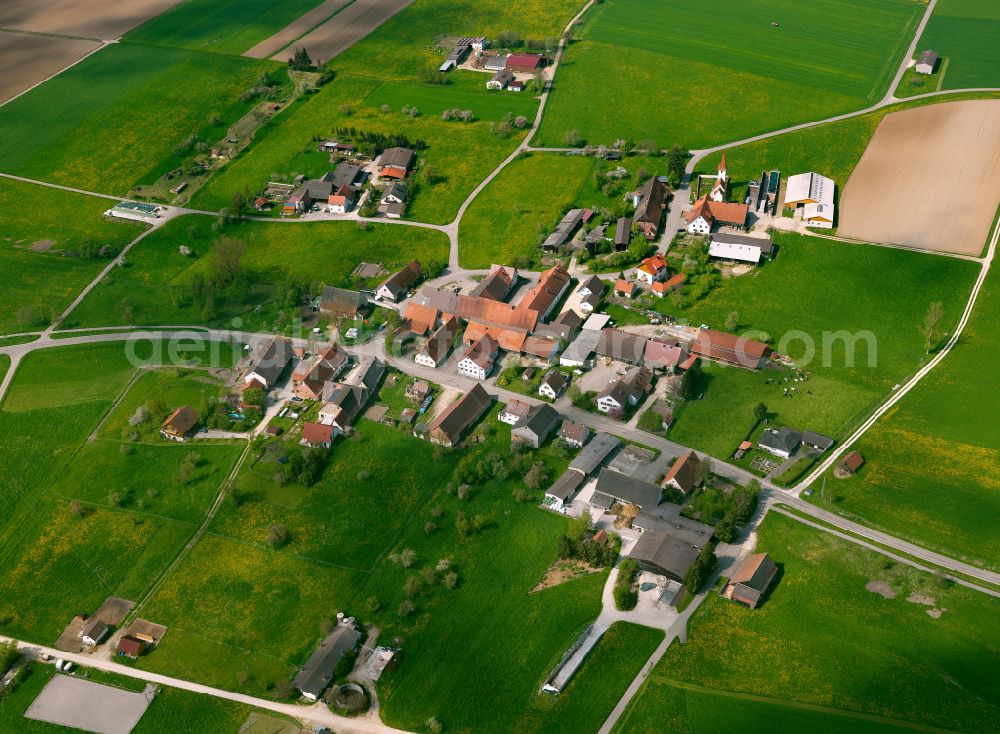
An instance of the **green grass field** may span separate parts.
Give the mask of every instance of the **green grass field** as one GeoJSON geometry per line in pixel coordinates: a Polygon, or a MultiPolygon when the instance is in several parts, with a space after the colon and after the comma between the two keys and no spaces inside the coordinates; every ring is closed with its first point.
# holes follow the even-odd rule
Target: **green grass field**
{"type": "Polygon", "coordinates": [[[141,225],[109,220],[101,215],[110,205],[108,201],[53,189],[44,188],[0,178],[0,208],[4,211],[0,242],[0,334],[34,330],[64,310],[78,293],[97,275],[107,262],[104,258],[76,257],[82,247],[110,245],[116,251],[143,232],[141,225]],[[44,212],[26,205],[27,201],[43,195],[47,205],[44,212]],[[71,219],[65,216],[66,211],[74,211],[71,219]]]}
{"type": "Polygon", "coordinates": [[[1000,5],[990,0],[939,0],[918,45],[918,51],[929,48],[936,50],[947,64],[943,85],[944,89],[954,89],[984,87],[994,87],[1000,84],[1000,5]]]}
{"type": "Polygon", "coordinates": [[[996,422],[997,396],[986,376],[998,365],[1000,322],[1000,277],[992,272],[979,296],[973,316],[954,350],[910,393],[866,434],[856,446],[869,463],[857,476],[847,480],[828,479],[828,500],[814,494],[812,500],[928,546],[995,569],[1000,567],[1000,542],[992,530],[1000,505],[1000,431],[996,422]]]}
{"type": "Polygon", "coordinates": [[[0,161],[4,172],[109,194],[125,194],[134,183],[150,183],[180,160],[174,151],[193,134],[212,142],[225,135],[226,127],[247,112],[252,103],[240,103],[240,94],[253,85],[260,72],[273,70],[273,64],[235,57],[123,43],[107,47],[36,89],[0,109],[0,161]],[[224,124],[213,128],[210,116],[217,115],[224,124]]]}
{"type": "Polygon", "coordinates": [[[630,214],[633,208],[624,201],[625,193],[636,189],[652,174],[666,174],[666,158],[635,155],[614,163],[584,156],[538,153],[523,154],[503,170],[471,204],[460,224],[461,264],[471,268],[487,268],[493,263],[512,263],[519,260],[535,264],[541,254],[540,243],[553,230],[565,211],[572,206],[608,210],[612,213],[630,214]],[[628,171],[627,177],[609,182],[606,174],[621,165],[628,171]],[[608,194],[603,190],[609,184],[608,194]]]}
{"type": "Polygon", "coordinates": [[[227,228],[223,235],[243,241],[247,247],[242,261],[250,273],[251,293],[244,299],[231,299],[220,293],[210,314],[192,299],[192,278],[208,273],[212,250],[220,235],[212,230],[213,220],[207,217],[191,216],[172,220],[142,242],[128,257],[128,266],[114,271],[64,321],[65,328],[120,325],[209,324],[229,325],[231,319],[240,315],[242,328],[271,327],[279,299],[285,296],[282,286],[290,279],[309,284],[315,282],[338,286],[352,286],[350,272],[362,261],[381,262],[390,270],[414,259],[448,261],[448,243],[446,235],[430,229],[389,225],[373,225],[367,232],[348,222],[321,222],[310,224],[267,223],[249,222],[227,228]],[[184,257],[179,251],[181,244],[192,248],[194,257],[184,257]]]}
{"type": "Polygon", "coordinates": [[[138,43],[181,47],[198,51],[212,51],[220,53],[241,54],[286,26],[319,4],[323,0],[306,0],[302,3],[291,0],[240,0],[186,0],[129,32],[124,39],[138,43]]]}
{"type": "Polygon", "coordinates": [[[491,76],[483,73],[461,71],[450,74],[447,85],[432,85],[412,82],[386,81],[378,84],[364,100],[364,106],[379,109],[386,104],[396,112],[404,106],[417,107],[424,116],[439,117],[443,111],[457,108],[471,110],[477,119],[490,121],[499,120],[509,113],[515,116],[522,115],[532,120],[536,112],[538,103],[537,98],[525,93],[485,90],[485,84],[491,76]]]}
{"type": "Polygon", "coordinates": [[[650,139],[660,146],[703,147],[859,108],[880,99],[898,66],[924,8],[911,0],[845,1],[826,0],[806,5],[790,0],[776,2],[727,0],[715,6],[712,22],[706,24],[703,5],[691,0],[660,5],[641,0],[612,0],[594,9],[561,66],[536,144],[561,145],[567,130],[577,130],[587,142],[610,144],[618,138],[650,139]],[[613,94],[621,78],[625,64],[632,95],[613,94]],[[586,99],[588,116],[581,115],[579,101],[586,99]]]}
{"type": "MultiPolygon", "coordinates": [[[[756,373],[736,368],[706,365],[705,398],[685,404],[670,432],[671,438],[721,457],[729,456],[752,425],[752,408],[762,400],[773,414],[771,420],[803,430],[814,430],[838,437],[926,359],[920,325],[930,303],[937,301],[944,305],[943,330],[950,329],[959,317],[977,271],[976,264],[948,258],[780,233],[774,236],[779,249],[773,261],[742,276],[725,281],[714,291],[681,314],[691,322],[722,329],[729,313],[738,313],[738,333],[754,330],[771,336],[771,347],[796,359],[811,374],[808,383],[784,382],[785,373],[768,370],[756,373]],[[841,330],[857,336],[870,332],[876,342],[872,350],[864,339],[857,342],[852,368],[844,341],[832,337],[841,330]],[[814,359],[803,365],[809,351],[803,338],[814,344],[814,359]],[[794,397],[783,397],[784,388],[796,387],[794,397]]],[[[663,311],[675,310],[667,298],[656,303],[663,311]]]]}
{"type": "Polygon", "coordinates": [[[565,690],[556,697],[541,693],[533,700],[516,725],[517,732],[561,732],[572,733],[597,731],[611,712],[643,665],[665,637],[662,631],[619,621],[611,626],[588,656],[565,690]]]}
{"type": "Polygon", "coordinates": [[[318,177],[333,167],[327,155],[315,152],[314,137],[330,137],[340,127],[391,134],[404,134],[412,140],[422,140],[429,146],[418,154],[418,168],[410,194],[412,200],[405,217],[439,224],[450,221],[469,192],[519,143],[523,132],[504,139],[490,132],[489,120],[499,119],[508,111],[524,110],[535,102],[526,96],[511,94],[502,97],[464,85],[435,87],[416,82],[388,84],[368,77],[341,75],[314,95],[300,101],[259,132],[253,144],[211,180],[193,199],[192,206],[216,210],[229,205],[234,193],[242,191],[258,192],[277,175],[291,180],[298,173],[318,177]],[[468,123],[440,120],[441,110],[454,108],[471,109],[479,121],[468,123]],[[422,114],[414,118],[401,112],[404,105],[417,107],[422,114]],[[390,104],[390,112],[381,112],[381,104],[390,104]]]}
{"type": "Polygon", "coordinates": [[[750,610],[711,593],[690,621],[687,644],[673,644],[629,709],[616,732],[653,732],[677,721],[677,732],[719,731],[716,726],[749,717],[747,731],[897,731],[891,726],[881,726],[858,719],[846,719],[844,712],[865,713],[897,721],[971,732],[989,732],[1000,713],[1000,683],[988,671],[996,667],[999,631],[996,599],[956,586],[945,589],[935,577],[888,561],[884,557],[805,526],[774,513],[760,527],[757,547],[770,553],[781,570],[775,587],[758,610],[750,610]],[[898,594],[889,600],[864,588],[870,580],[885,580],[898,594]],[[741,701],[731,693],[765,697],[771,702],[741,701]],[[907,598],[917,593],[934,599],[926,605],[907,598]],[[825,708],[811,711],[789,709],[797,703],[825,708]],[[945,610],[937,620],[926,614],[931,609],[945,610]],[[698,686],[694,692],[677,688],[677,683],[698,686]]]}
{"type": "MultiPolygon", "coordinates": [[[[172,688],[160,687],[156,697],[132,731],[135,734],[169,734],[180,730],[185,731],[214,732],[218,734],[237,734],[244,723],[256,710],[243,704],[172,688]]],[[[35,734],[72,734],[81,730],[23,718],[24,714],[45,685],[57,674],[53,665],[34,664],[30,674],[13,693],[0,702],[0,729],[35,734]]],[[[92,680],[128,690],[141,690],[142,682],[93,670],[87,670],[92,680]]],[[[277,717],[268,712],[267,717],[277,717]]]]}

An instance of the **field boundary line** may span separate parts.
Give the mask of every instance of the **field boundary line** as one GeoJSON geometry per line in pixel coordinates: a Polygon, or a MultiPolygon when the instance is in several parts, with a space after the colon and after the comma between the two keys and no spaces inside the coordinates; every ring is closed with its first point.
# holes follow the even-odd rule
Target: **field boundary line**
{"type": "Polygon", "coordinates": [[[285,45],[277,49],[262,59],[266,61],[271,59],[276,55],[285,51],[290,47],[323,25],[328,22],[338,14],[347,8],[355,4],[359,0],[349,0],[349,1],[321,20],[285,45]]]}
{"type": "Polygon", "coordinates": [[[856,719],[871,721],[875,723],[883,723],[933,734],[959,734],[958,730],[940,728],[880,715],[828,706],[766,696],[706,687],[675,680],[655,673],[652,678],[658,682],[676,688],[704,694],[770,704],[803,710],[826,713],[856,719]]]}

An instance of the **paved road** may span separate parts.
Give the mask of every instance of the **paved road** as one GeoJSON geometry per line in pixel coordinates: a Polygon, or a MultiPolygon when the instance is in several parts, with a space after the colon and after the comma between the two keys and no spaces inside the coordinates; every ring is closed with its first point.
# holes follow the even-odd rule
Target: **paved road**
{"type": "Polygon", "coordinates": [[[155,684],[207,695],[251,706],[296,718],[301,721],[331,727],[339,734],[410,734],[402,730],[395,729],[384,724],[375,717],[365,715],[353,718],[338,716],[322,704],[302,705],[277,702],[228,691],[146,671],[86,654],[70,653],[24,641],[0,636],[0,642],[15,641],[19,648],[34,656],[47,655],[72,662],[82,667],[88,667],[155,684]]]}

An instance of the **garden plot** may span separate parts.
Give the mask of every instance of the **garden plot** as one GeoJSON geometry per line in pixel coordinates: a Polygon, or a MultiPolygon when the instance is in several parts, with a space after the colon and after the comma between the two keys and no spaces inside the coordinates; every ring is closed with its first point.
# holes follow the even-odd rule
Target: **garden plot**
{"type": "Polygon", "coordinates": [[[1000,199],[1000,100],[969,100],[919,108],[890,114],[883,119],[847,184],[842,197],[839,232],[842,236],[866,241],[906,245],[927,250],[979,255],[986,240],[1000,199]]]}

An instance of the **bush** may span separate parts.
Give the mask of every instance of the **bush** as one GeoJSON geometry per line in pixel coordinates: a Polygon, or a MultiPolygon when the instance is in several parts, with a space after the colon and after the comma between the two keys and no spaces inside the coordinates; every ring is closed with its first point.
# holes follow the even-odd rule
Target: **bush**
{"type": "Polygon", "coordinates": [[[638,596],[637,592],[628,587],[616,585],[613,590],[613,596],[617,610],[628,611],[633,609],[637,606],[638,596]]]}
{"type": "Polygon", "coordinates": [[[693,594],[697,593],[709,578],[714,570],[717,562],[717,559],[714,552],[715,548],[715,542],[709,542],[703,546],[694,564],[685,575],[684,582],[685,587],[693,594]]]}
{"type": "Polygon", "coordinates": [[[273,548],[280,548],[287,544],[289,539],[287,527],[282,524],[277,524],[271,526],[268,530],[266,541],[269,546],[273,548]]]}

